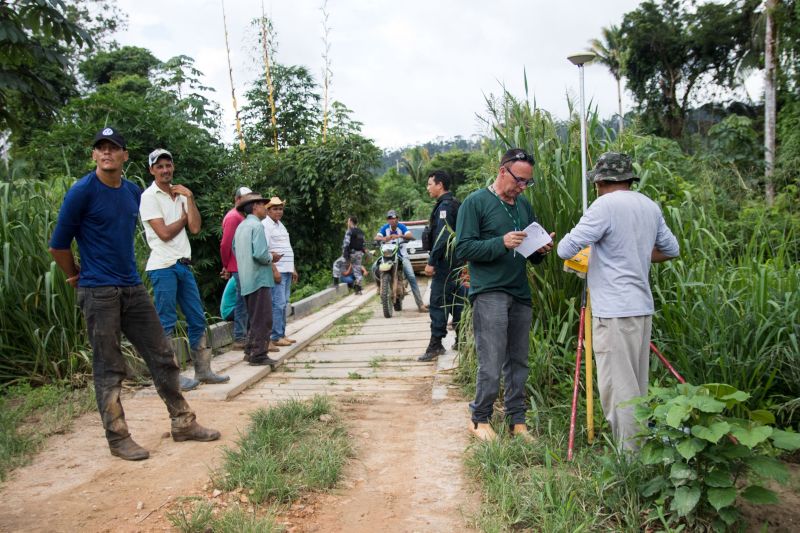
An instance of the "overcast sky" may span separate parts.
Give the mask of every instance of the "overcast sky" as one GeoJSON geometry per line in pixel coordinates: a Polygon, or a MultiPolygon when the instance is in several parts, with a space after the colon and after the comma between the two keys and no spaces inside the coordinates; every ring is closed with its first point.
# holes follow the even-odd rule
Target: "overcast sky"
{"type": "MultiPolygon", "coordinates": [[[[503,83],[514,95],[523,95],[523,70],[527,71],[530,96],[541,107],[562,118],[567,116],[566,94],[578,95],[578,71],[565,57],[587,48],[589,39],[599,37],[602,27],[621,22],[622,15],[638,6],[638,0],[499,0],[492,2],[473,0],[328,0],[330,57],[333,72],[331,95],[354,111],[354,118],[364,123],[363,132],[385,149],[456,135],[468,136],[482,132],[475,115],[484,111],[484,94],[498,93],[503,83]]],[[[234,138],[233,119],[220,0],[119,0],[118,4],[129,16],[128,30],[116,37],[120,43],[147,47],[162,61],[181,53],[192,57],[205,76],[204,83],[216,89],[214,98],[224,110],[224,141],[229,142],[234,138]]],[[[320,82],[323,65],[321,0],[264,0],[265,13],[272,18],[278,41],[277,62],[307,66],[320,82]]],[[[248,84],[263,74],[258,65],[257,35],[249,21],[261,15],[261,0],[225,0],[236,96],[241,107],[248,84]]],[[[616,83],[601,64],[586,67],[586,94],[598,107],[603,118],[616,112],[616,83]]],[[[630,105],[630,99],[623,95],[623,105],[630,105]]]]}

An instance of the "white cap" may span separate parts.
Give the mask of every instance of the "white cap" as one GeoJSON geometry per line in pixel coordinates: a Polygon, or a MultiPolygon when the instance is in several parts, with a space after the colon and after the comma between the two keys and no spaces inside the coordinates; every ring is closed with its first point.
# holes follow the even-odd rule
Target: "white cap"
{"type": "Polygon", "coordinates": [[[235,197],[236,199],[240,198],[245,195],[253,192],[251,189],[245,186],[242,186],[237,189],[235,193],[235,197]]]}
{"type": "Polygon", "coordinates": [[[168,157],[172,162],[173,158],[171,153],[164,149],[158,148],[160,149],[156,149],[149,154],[148,159],[149,166],[151,167],[157,162],[159,158],[164,157],[168,157]]]}

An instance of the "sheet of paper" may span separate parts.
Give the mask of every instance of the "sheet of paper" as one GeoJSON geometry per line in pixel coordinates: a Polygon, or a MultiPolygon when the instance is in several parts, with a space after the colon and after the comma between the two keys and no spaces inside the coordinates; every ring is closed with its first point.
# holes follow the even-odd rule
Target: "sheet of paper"
{"type": "Polygon", "coordinates": [[[527,235],[521,244],[516,249],[516,251],[526,257],[528,257],[537,250],[543,246],[552,242],[552,240],[548,233],[541,225],[536,222],[533,222],[523,230],[527,235]]]}

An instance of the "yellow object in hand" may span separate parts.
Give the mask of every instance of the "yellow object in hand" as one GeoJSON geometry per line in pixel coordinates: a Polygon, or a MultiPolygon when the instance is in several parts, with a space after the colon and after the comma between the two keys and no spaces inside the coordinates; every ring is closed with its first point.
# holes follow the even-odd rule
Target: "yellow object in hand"
{"type": "Polygon", "coordinates": [[[574,273],[581,278],[585,278],[588,271],[590,247],[586,247],[576,254],[576,255],[569,259],[564,260],[564,271],[574,273]]]}

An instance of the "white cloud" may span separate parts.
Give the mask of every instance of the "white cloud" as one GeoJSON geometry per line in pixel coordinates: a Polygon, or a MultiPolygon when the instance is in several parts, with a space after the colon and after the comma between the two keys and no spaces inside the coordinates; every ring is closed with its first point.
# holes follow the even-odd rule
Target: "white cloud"
{"type": "MultiPolygon", "coordinates": [[[[333,81],[330,95],[350,107],[368,135],[384,148],[424,141],[440,136],[470,135],[478,131],[475,114],[484,112],[484,94],[501,92],[501,82],[517,97],[523,94],[523,69],[527,71],[530,99],[559,117],[567,116],[566,93],[578,94],[578,71],[565,60],[570,53],[585,49],[589,39],[599,36],[601,27],[620,22],[623,14],[637,6],[637,0],[571,0],[566,2],[505,0],[488,3],[471,0],[408,0],[404,1],[330,0],[328,4],[333,81]]],[[[162,60],[182,53],[194,58],[224,112],[224,137],[228,143],[235,137],[220,0],[119,0],[120,7],[129,14],[129,30],[118,37],[119,42],[148,48],[162,60]]],[[[321,0],[276,0],[263,4],[277,31],[279,63],[306,65],[319,81],[323,66],[321,0]]],[[[258,66],[257,31],[249,22],[261,14],[261,0],[227,0],[225,4],[237,98],[241,106],[247,85],[263,74],[258,66]]],[[[597,105],[603,117],[616,112],[616,83],[602,66],[586,67],[586,96],[597,105]]]]}

